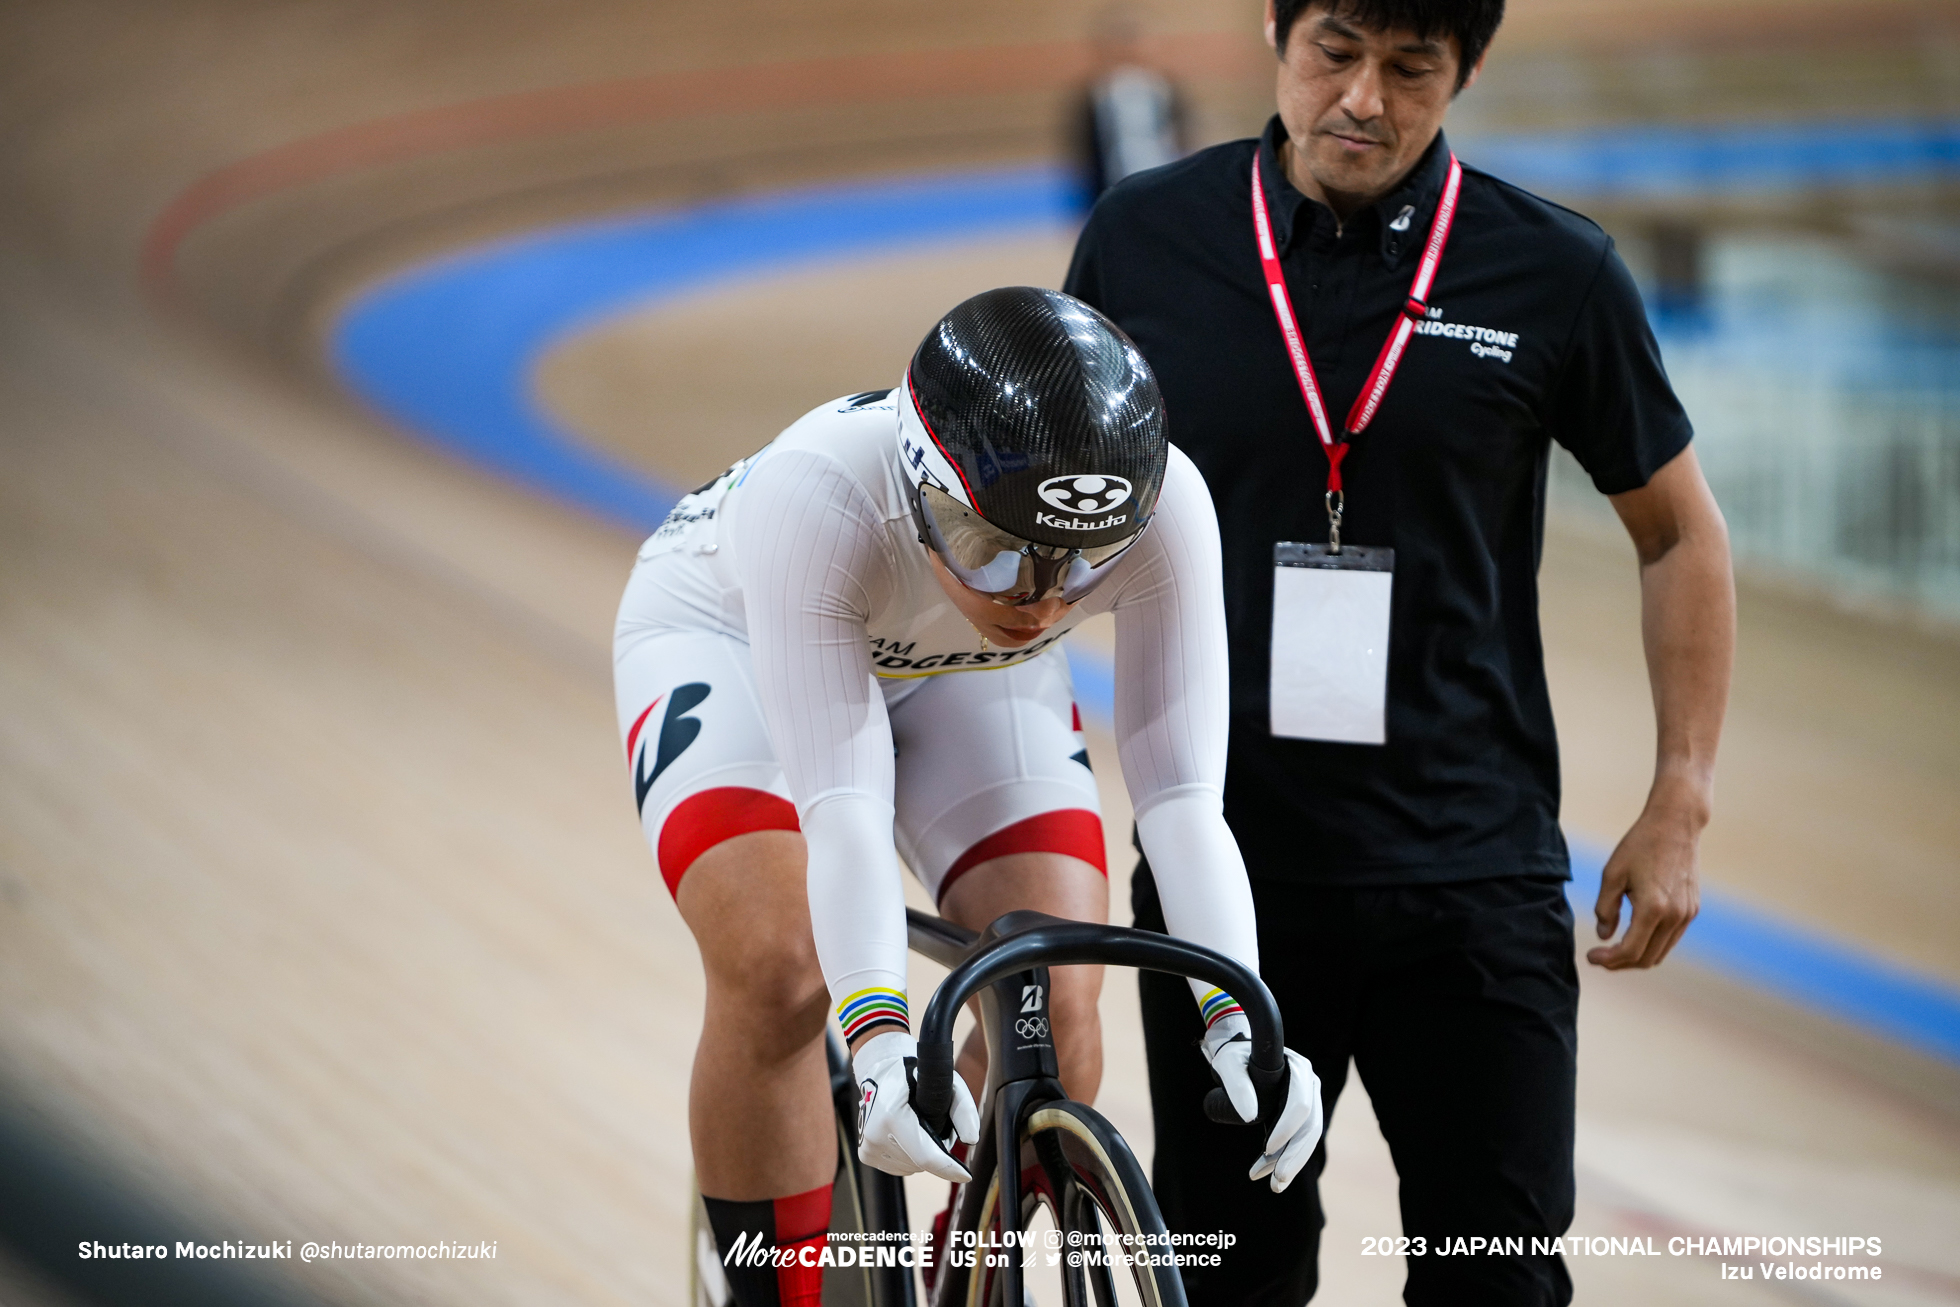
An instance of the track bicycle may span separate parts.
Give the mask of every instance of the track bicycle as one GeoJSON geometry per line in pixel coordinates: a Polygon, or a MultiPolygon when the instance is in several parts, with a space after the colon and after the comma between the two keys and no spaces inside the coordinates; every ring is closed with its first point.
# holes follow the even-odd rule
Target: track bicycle
{"type": "MultiPolygon", "coordinates": [[[[1049,966],[1076,964],[1132,966],[1197,979],[1225,989],[1241,1004],[1252,1030],[1251,1077],[1260,1095],[1264,1123],[1284,1082],[1283,1029],[1275,1001],[1256,975],[1220,953],[1154,932],[1066,920],[1031,911],[1005,913],[979,934],[939,918],[908,909],[910,947],[950,969],[921,1016],[914,1106],[930,1130],[949,1136],[955,1053],[952,1035],[959,1009],[977,995],[988,1056],[987,1082],[979,1099],[981,1132],[965,1163],[973,1179],[959,1188],[930,1299],[931,1307],[1020,1307],[1026,1300],[1024,1262],[1045,1253],[1060,1269],[1065,1307],[1116,1307],[1115,1269],[1127,1268],[1144,1307],[1185,1307],[1180,1272],[1165,1258],[1167,1230],[1141,1166],[1116,1129],[1091,1107],[1068,1098],[1060,1082],[1048,1012],[1049,966]],[[1041,1207],[1047,1207],[1060,1246],[1051,1251],[1028,1246],[1022,1236],[1041,1207]]],[[[847,1056],[833,1030],[828,1043],[840,1158],[833,1196],[832,1235],[902,1235],[909,1230],[902,1181],[857,1161],[857,1090],[847,1056]]],[[[918,1299],[912,1270],[895,1265],[827,1269],[824,1290],[825,1307],[915,1307],[918,1299]]],[[[696,1198],[697,1307],[725,1307],[728,1298],[711,1296],[720,1269],[696,1198]]],[[[1214,1089],[1204,1105],[1214,1120],[1238,1121],[1221,1089],[1214,1089]]]]}

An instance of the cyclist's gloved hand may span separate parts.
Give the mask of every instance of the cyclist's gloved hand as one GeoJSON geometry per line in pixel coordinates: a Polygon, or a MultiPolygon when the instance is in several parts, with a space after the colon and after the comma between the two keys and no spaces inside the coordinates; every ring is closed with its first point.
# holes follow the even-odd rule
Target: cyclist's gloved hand
{"type": "MultiPolygon", "coordinates": [[[[916,1078],[917,1044],[911,1033],[890,1029],[869,1039],[853,1056],[853,1071],[859,1087],[859,1160],[888,1173],[901,1176],[925,1171],[956,1184],[971,1180],[969,1172],[948,1152],[952,1139],[936,1140],[911,1105],[916,1078]]],[[[962,1078],[955,1073],[951,1116],[956,1138],[970,1145],[978,1141],[980,1114],[962,1078]]]]}
{"type": "Polygon", "coordinates": [[[1201,1046],[1206,1059],[1241,1119],[1249,1123],[1258,1117],[1258,1095],[1247,1070],[1251,1051],[1250,1024],[1243,1014],[1235,1013],[1216,1020],[1207,1030],[1201,1046]]]}
{"type": "MultiPolygon", "coordinates": [[[[1305,1166],[1323,1133],[1323,1117],[1319,1082],[1308,1060],[1290,1048],[1285,1050],[1287,1076],[1284,1105],[1266,1140],[1263,1152],[1251,1168],[1248,1179],[1257,1180],[1269,1175],[1271,1191],[1282,1192],[1305,1166]]],[[[1251,1050],[1250,1025],[1244,1015],[1235,1013],[1219,1019],[1207,1031],[1201,1048],[1240,1118],[1249,1123],[1258,1120],[1258,1096],[1248,1069],[1251,1050]]]]}
{"type": "Polygon", "coordinates": [[[1282,1192],[1306,1165],[1320,1140],[1323,1130],[1323,1114],[1319,1082],[1308,1059],[1290,1048],[1285,1050],[1288,1076],[1285,1106],[1267,1139],[1264,1153],[1249,1171],[1249,1179],[1256,1180],[1271,1174],[1270,1187],[1273,1193],[1282,1192]]]}

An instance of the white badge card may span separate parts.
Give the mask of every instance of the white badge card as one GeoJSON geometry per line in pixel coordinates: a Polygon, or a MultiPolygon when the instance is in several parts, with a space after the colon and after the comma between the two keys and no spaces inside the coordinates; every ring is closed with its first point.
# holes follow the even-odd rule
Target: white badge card
{"type": "Polygon", "coordinates": [[[1276,543],[1270,679],[1270,730],[1274,737],[1379,745],[1385,743],[1385,708],[1394,549],[1348,545],[1335,555],[1325,544],[1276,543]]]}

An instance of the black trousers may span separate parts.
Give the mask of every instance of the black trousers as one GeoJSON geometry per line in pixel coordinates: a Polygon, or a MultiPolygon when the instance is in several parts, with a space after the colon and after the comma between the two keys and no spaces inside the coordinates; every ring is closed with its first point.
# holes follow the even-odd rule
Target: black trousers
{"type": "MultiPolygon", "coordinates": [[[[1564,1234],[1572,1218],[1577,985],[1571,912],[1558,880],[1518,877],[1465,883],[1361,889],[1255,883],[1262,972],[1282,1011],[1288,1045],[1313,1062],[1330,1123],[1352,1059],[1370,1097],[1399,1174],[1403,1234],[1426,1239],[1429,1255],[1409,1257],[1405,1301],[1415,1307],[1562,1307],[1572,1299],[1572,1284],[1559,1256],[1530,1253],[1530,1238],[1564,1234]],[[1522,1254],[1437,1255],[1458,1237],[1519,1236],[1522,1254]]],[[[1325,1145],[1283,1195],[1245,1177],[1260,1148],[1254,1129],[1213,1124],[1202,1113],[1202,1098],[1214,1081],[1197,1048],[1203,1032],[1189,989],[1181,979],[1144,972],[1141,987],[1156,1141],[1153,1183],[1171,1232],[1231,1231],[1239,1241],[1216,1268],[1184,1269],[1191,1307],[1295,1307],[1314,1296],[1323,1216],[1318,1190],[1325,1145]]],[[[1165,929],[1154,882],[1142,865],[1132,885],[1137,927],[1165,929]]]]}

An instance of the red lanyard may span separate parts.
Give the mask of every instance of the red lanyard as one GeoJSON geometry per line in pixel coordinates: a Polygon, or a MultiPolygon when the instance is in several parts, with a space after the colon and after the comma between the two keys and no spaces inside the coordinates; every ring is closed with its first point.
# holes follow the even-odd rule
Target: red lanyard
{"type": "Polygon", "coordinates": [[[1273,238],[1256,153],[1252,169],[1252,209],[1260,255],[1273,306],[1304,399],[1329,462],[1326,500],[1330,519],[1330,541],[1333,551],[1339,553],[1339,533],[1344,501],[1340,466],[1352,440],[1372,421],[1388,389],[1416,322],[1427,315],[1427,300],[1453,224],[1463,169],[1452,152],[1448,177],[1432,221],[1426,247],[1403,309],[1383,346],[1367,382],[1349,412],[1341,440],[1334,440],[1321,392],[1294,313],[1273,238]]]}

